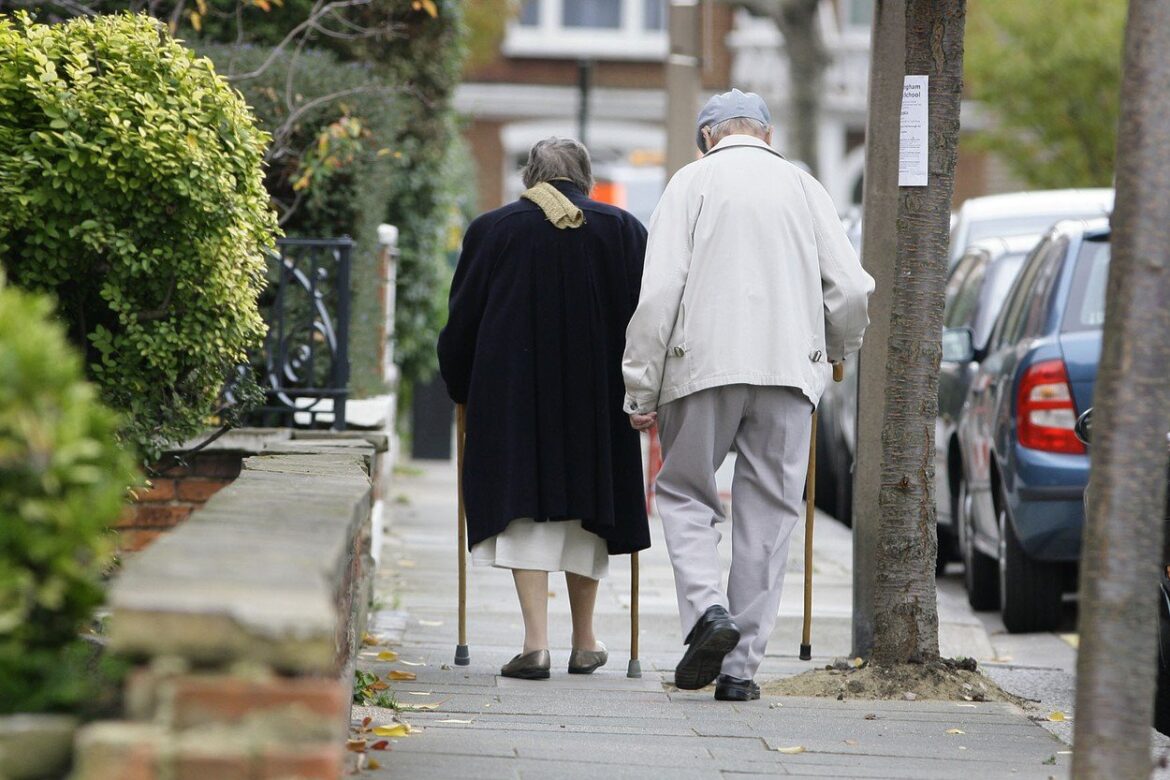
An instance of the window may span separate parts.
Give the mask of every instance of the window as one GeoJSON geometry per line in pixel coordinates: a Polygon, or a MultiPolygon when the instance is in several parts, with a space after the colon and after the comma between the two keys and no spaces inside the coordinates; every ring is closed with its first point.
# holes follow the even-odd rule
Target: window
{"type": "Polygon", "coordinates": [[[622,4],[621,0],[575,0],[563,5],[563,23],[565,27],[616,29],[621,27],[622,4]]]}
{"type": "Polygon", "coordinates": [[[1067,332],[1101,330],[1105,322],[1106,296],[1111,249],[1109,239],[1088,239],[1082,243],[1070,293],[1069,302],[1064,316],[1062,331],[1067,332]]]}
{"type": "Polygon", "coordinates": [[[510,25],[503,46],[504,54],[513,57],[591,58],[633,60],[660,60],[665,58],[668,45],[666,32],[667,0],[524,0],[518,20],[510,25]]]}
{"type": "Polygon", "coordinates": [[[951,310],[948,315],[948,327],[972,327],[976,310],[988,265],[984,255],[984,261],[977,264],[972,268],[964,280],[951,304],[951,310]]]}
{"type": "Polygon", "coordinates": [[[979,305],[975,315],[973,327],[975,347],[980,349],[987,344],[992,326],[1010,291],[1012,284],[1018,275],[1025,259],[1025,253],[1006,254],[994,261],[984,283],[979,305]]]}

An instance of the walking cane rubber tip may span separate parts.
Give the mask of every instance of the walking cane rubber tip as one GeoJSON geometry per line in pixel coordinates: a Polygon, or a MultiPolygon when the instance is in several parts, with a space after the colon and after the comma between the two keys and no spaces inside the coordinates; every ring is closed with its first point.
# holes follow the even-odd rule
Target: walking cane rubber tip
{"type": "Polygon", "coordinates": [[[455,665],[460,666],[468,666],[470,663],[469,649],[467,645],[457,645],[454,660],[455,665]]]}
{"type": "Polygon", "coordinates": [[[803,642],[800,646],[799,657],[800,660],[804,660],[806,661],[811,660],[811,644],[803,644],[803,642]]]}
{"type": "Polygon", "coordinates": [[[642,678],[642,673],[639,659],[631,659],[628,664],[627,677],[630,678],[642,678]]]}

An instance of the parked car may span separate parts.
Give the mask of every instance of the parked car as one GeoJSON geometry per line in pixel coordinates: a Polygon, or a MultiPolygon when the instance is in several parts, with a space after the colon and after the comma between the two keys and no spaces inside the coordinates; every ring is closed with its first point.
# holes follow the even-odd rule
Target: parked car
{"type": "MultiPolygon", "coordinates": [[[[1164,513],[1164,529],[1165,537],[1157,591],[1158,615],[1158,634],[1157,679],[1155,695],[1154,728],[1163,734],[1170,735],[1170,493],[1168,493],[1167,509],[1164,513]]],[[[1074,430],[1078,439],[1088,447],[1091,442],[1091,419],[1094,411],[1091,407],[1079,417],[1074,430]]],[[[1084,502],[1086,517],[1089,504],[1089,487],[1086,487],[1084,502]]]]}
{"type": "MultiPolygon", "coordinates": [[[[972,333],[972,343],[976,354],[985,349],[994,323],[1028,252],[1039,240],[1038,234],[1005,238],[994,238],[977,241],[968,247],[949,275],[945,295],[944,328],[968,328],[972,333]]],[[[936,569],[940,574],[948,560],[959,560],[958,535],[954,521],[962,463],[957,437],[958,420],[978,365],[974,361],[962,363],[944,359],[940,365],[935,441],[936,463],[935,467],[938,528],[938,555],[936,569]]]]}
{"type": "MultiPolygon", "coordinates": [[[[952,217],[948,268],[953,267],[971,243],[992,237],[1010,237],[1020,235],[1039,235],[1060,219],[1105,216],[1112,210],[1113,189],[1093,189],[1047,190],[993,195],[968,199],[952,217]]],[[[856,449],[857,359],[846,361],[844,381],[838,384],[829,383],[819,405],[817,440],[817,488],[815,502],[818,507],[850,525],[852,516],[852,469],[856,449]]],[[[861,226],[860,215],[849,215],[845,221],[853,244],[860,252],[861,226]]]]}
{"type": "Polygon", "coordinates": [[[969,602],[977,609],[999,608],[1009,632],[1052,630],[1061,619],[1063,591],[1074,587],[1083,527],[1082,500],[1090,463],[1084,446],[1073,433],[1078,413],[1091,406],[1101,342],[1110,249],[1109,222],[1103,220],[1058,222],[1030,253],[993,328],[985,349],[977,350],[970,327],[944,330],[943,357],[953,363],[979,362],[958,423],[959,452],[962,464],[956,502],[957,521],[969,602]]]}
{"type": "Polygon", "coordinates": [[[970,244],[988,238],[1042,233],[1059,219],[1107,216],[1112,210],[1114,194],[1110,188],[1043,190],[994,195],[968,199],[961,206],[952,225],[948,267],[953,267],[970,244]]]}

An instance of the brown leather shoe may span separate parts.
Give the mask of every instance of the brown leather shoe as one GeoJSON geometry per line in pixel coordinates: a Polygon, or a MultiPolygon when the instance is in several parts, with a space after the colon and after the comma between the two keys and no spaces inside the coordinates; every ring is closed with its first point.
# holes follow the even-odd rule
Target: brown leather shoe
{"type": "Polygon", "coordinates": [[[514,657],[501,668],[501,675],[507,677],[532,680],[549,679],[551,664],[550,655],[548,649],[543,649],[524,654],[519,654],[514,657]]]}
{"type": "Polygon", "coordinates": [[[598,668],[604,665],[608,659],[608,652],[603,643],[599,642],[600,650],[589,651],[573,649],[569,657],[568,670],[569,674],[590,674],[598,668]]]}

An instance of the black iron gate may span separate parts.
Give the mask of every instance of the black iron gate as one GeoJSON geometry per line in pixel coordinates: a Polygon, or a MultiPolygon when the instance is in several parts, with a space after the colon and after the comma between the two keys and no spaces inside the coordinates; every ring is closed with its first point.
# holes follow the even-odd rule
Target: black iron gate
{"type": "Polygon", "coordinates": [[[267,267],[268,286],[259,303],[269,330],[265,339],[259,382],[265,393],[265,404],[252,412],[255,423],[271,426],[330,427],[335,430],[345,430],[349,372],[348,343],[352,239],[344,237],[337,239],[280,239],[267,267]]]}

